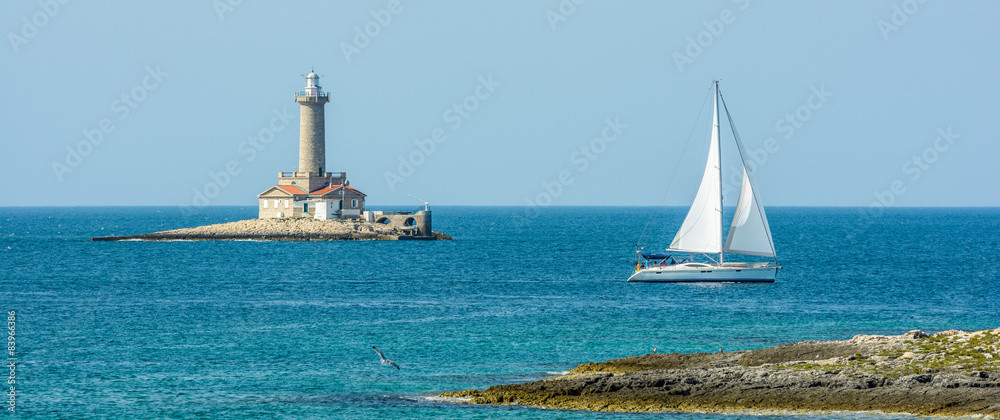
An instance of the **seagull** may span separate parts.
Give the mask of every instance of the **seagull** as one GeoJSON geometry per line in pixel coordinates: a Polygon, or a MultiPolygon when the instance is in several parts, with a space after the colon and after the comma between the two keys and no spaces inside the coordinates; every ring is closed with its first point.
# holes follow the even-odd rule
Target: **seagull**
{"type": "Polygon", "coordinates": [[[384,365],[390,365],[394,367],[398,370],[400,369],[398,365],[392,361],[386,358],[380,350],[374,346],[372,346],[372,347],[377,354],[378,354],[381,359],[381,364],[384,365]]]}

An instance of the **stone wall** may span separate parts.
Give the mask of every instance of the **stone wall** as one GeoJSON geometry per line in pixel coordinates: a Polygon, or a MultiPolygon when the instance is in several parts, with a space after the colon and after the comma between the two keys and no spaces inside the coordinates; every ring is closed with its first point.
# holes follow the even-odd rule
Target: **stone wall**
{"type": "Polygon", "coordinates": [[[291,198],[273,199],[275,198],[267,199],[261,198],[259,201],[259,218],[263,219],[268,218],[277,218],[279,212],[282,213],[281,218],[295,217],[302,217],[302,202],[297,202],[291,198]],[[275,209],[275,200],[279,200],[279,206],[275,209]],[[285,203],[287,199],[288,207],[286,208],[285,203]],[[263,204],[267,200],[267,207],[263,204]]]}
{"type": "Polygon", "coordinates": [[[386,214],[390,212],[370,211],[365,211],[365,219],[375,223],[399,229],[413,236],[432,236],[431,210],[422,210],[413,213],[405,214],[386,214]]]}

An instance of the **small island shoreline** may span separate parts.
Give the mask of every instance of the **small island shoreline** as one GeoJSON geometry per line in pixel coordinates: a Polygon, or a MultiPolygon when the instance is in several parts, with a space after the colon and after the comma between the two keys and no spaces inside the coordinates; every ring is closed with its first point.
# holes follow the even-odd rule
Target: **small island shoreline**
{"type": "Polygon", "coordinates": [[[91,241],[355,241],[378,240],[452,240],[451,236],[436,231],[428,236],[418,236],[398,228],[356,219],[343,219],[321,220],[310,218],[274,218],[272,219],[250,219],[227,223],[202,226],[135,235],[119,236],[91,237],[91,241]]]}
{"type": "Polygon", "coordinates": [[[848,341],[807,341],[758,350],[721,353],[667,354],[650,354],[581,365],[559,377],[526,383],[493,386],[485,390],[469,390],[443,393],[436,397],[464,404],[520,405],[554,409],[629,412],[676,412],[742,414],[799,414],[849,411],[858,412],[902,413],[925,416],[1000,418],[1000,328],[973,332],[950,330],[930,335],[916,330],[897,336],[858,335],[848,341]]]}

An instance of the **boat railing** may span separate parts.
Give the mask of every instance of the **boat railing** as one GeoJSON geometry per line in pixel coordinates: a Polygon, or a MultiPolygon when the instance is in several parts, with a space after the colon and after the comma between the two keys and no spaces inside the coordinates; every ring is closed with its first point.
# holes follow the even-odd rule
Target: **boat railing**
{"type": "Polygon", "coordinates": [[[298,98],[329,98],[329,92],[315,92],[317,93],[309,92],[295,92],[295,97],[298,98]]]}
{"type": "Polygon", "coordinates": [[[721,265],[724,267],[749,267],[749,264],[745,262],[725,262],[721,265]]]}

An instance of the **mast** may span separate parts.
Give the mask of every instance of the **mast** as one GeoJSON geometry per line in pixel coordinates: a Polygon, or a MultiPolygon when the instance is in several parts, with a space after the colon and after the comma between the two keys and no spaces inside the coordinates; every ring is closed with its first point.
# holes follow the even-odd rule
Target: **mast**
{"type": "MultiPolygon", "coordinates": [[[[714,81],[715,89],[715,122],[713,127],[715,140],[716,139],[717,144],[716,145],[719,149],[718,155],[719,185],[719,198],[720,226],[719,233],[720,237],[719,244],[723,243],[722,235],[724,227],[724,222],[722,221],[723,199],[721,191],[722,178],[721,139],[719,120],[720,111],[718,106],[719,94],[719,85],[718,80],[714,81]]],[[[724,261],[724,249],[720,249],[719,258],[719,265],[722,265],[724,261]]]]}

